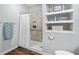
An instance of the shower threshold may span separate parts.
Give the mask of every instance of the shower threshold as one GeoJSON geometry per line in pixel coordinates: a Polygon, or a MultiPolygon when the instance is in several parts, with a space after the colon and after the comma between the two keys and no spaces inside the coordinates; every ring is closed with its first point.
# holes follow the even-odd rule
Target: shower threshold
{"type": "Polygon", "coordinates": [[[49,53],[44,53],[43,50],[43,42],[39,42],[31,40],[30,45],[29,51],[30,50],[40,53],[40,54],[47,55],[49,53]]]}

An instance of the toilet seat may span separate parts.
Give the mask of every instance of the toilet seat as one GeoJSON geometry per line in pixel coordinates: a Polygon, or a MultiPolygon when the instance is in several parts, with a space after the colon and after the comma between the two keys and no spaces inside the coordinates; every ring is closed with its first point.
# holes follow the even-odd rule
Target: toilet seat
{"type": "Polygon", "coordinates": [[[75,55],[73,53],[68,51],[62,50],[56,50],[55,53],[57,55],[75,55]]]}

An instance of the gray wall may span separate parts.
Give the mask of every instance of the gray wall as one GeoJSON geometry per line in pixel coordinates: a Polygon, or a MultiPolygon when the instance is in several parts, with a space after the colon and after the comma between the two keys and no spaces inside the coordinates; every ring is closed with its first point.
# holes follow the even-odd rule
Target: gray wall
{"type": "Polygon", "coordinates": [[[74,7],[74,12],[75,10],[74,15],[74,19],[73,17],[74,21],[74,33],[75,31],[74,36],[74,40],[73,38],[74,44],[74,52],[73,50],[74,53],[79,55],[79,4],[75,4],[74,7]]]}

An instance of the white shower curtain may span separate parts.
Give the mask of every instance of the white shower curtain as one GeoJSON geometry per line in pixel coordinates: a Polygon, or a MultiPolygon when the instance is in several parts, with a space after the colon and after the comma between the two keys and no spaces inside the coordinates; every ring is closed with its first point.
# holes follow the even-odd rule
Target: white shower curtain
{"type": "Polygon", "coordinates": [[[29,48],[29,45],[30,41],[29,43],[30,37],[30,25],[29,14],[22,14],[24,15],[20,15],[20,35],[19,42],[19,46],[26,48],[29,48]]]}

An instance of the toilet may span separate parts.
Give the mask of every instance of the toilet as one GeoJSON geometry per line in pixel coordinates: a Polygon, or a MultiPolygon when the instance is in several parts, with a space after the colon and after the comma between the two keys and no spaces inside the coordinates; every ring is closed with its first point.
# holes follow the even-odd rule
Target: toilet
{"type": "Polygon", "coordinates": [[[62,50],[56,50],[55,53],[55,55],[74,55],[74,53],[68,51],[62,50]]]}

